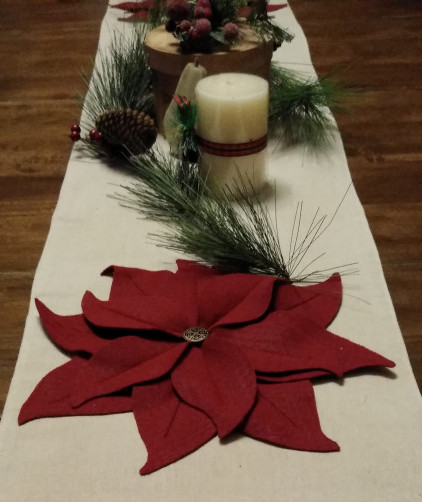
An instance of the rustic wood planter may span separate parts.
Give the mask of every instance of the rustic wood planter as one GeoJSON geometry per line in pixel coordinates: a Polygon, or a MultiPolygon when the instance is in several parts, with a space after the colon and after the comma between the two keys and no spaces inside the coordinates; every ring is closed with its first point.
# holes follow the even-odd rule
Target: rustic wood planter
{"type": "Polygon", "coordinates": [[[242,42],[229,50],[210,54],[195,53],[190,55],[181,53],[178,41],[173,35],[165,30],[164,25],[152,30],[146,35],[145,46],[149,65],[153,71],[156,114],[158,128],[162,133],[162,119],[175,91],[180,75],[187,64],[196,60],[201,65],[205,67],[208,75],[229,72],[236,72],[249,73],[269,79],[270,66],[273,50],[273,41],[263,42],[258,39],[254,33],[247,28],[242,30],[242,42]]]}

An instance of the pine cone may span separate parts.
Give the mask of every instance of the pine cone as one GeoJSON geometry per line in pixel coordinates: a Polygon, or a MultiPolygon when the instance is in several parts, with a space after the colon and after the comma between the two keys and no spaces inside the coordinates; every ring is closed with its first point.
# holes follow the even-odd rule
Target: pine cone
{"type": "Polygon", "coordinates": [[[131,153],[135,155],[143,153],[153,145],[157,136],[157,129],[153,119],[148,115],[142,111],[129,109],[118,108],[103,112],[96,120],[95,124],[97,130],[101,132],[106,143],[119,149],[127,148],[131,153]]]}

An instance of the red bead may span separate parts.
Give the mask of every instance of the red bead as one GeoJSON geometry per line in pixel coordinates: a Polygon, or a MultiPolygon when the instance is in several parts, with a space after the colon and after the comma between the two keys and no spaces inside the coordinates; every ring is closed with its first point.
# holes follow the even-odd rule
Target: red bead
{"type": "Polygon", "coordinates": [[[71,131],[70,138],[71,140],[75,142],[81,139],[80,134],[78,131],[74,130],[75,131],[71,131]]]}
{"type": "Polygon", "coordinates": [[[95,141],[96,139],[96,135],[98,131],[95,129],[91,129],[89,133],[89,137],[91,141],[95,141]]]}
{"type": "Polygon", "coordinates": [[[102,133],[100,131],[96,131],[95,134],[95,141],[100,142],[102,141],[102,133]]]}
{"type": "Polygon", "coordinates": [[[81,129],[78,123],[77,125],[76,123],[71,126],[71,132],[75,132],[80,133],[81,131],[81,129]]]}

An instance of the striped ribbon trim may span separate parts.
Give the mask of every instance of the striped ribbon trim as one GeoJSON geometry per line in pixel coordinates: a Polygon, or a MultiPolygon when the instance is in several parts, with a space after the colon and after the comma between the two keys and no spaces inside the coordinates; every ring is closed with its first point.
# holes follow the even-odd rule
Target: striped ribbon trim
{"type": "Polygon", "coordinates": [[[232,157],[245,156],[257,153],[265,149],[267,145],[267,134],[259,139],[243,143],[233,144],[216,143],[197,136],[198,144],[204,152],[218,156],[227,157],[232,157]]]}

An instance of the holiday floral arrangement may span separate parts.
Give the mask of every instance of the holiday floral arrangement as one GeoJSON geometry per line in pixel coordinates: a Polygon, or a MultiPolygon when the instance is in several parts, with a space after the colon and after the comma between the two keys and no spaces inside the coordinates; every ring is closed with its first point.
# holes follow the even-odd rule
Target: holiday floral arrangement
{"type": "MultiPolygon", "coordinates": [[[[287,258],[282,254],[275,226],[258,197],[246,194],[245,186],[238,186],[237,208],[227,194],[211,192],[198,174],[198,160],[195,130],[196,122],[195,104],[182,99],[180,107],[174,99],[170,106],[175,110],[176,126],[174,130],[179,142],[178,155],[168,155],[152,147],[157,136],[155,116],[153,77],[145,51],[145,36],[158,23],[163,21],[162,15],[153,14],[150,2],[127,2],[118,6],[134,13],[136,24],[132,36],[127,39],[116,34],[108,51],[100,51],[92,74],[83,75],[89,89],[85,99],[85,122],[71,126],[71,139],[80,142],[87,153],[99,158],[114,158],[125,165],[136,177],[137,183],[127,188],[129,196],[119,196],[123,203],[132,207],[143,215],[164,224],[168,230],[158,237],[161,244],[222,269],[274,274],[294,280],[317,279],[323,277],[324,271],[312,271],[301,274],[300,263],[305,259],[310,242],[324,231],[328,220],[326,216],[316,218],[315,224],[303,233],[306,237],[287,258]],[[244,216],[240,218],[238,208],[244,216]]],[[[270,76],[269,127],[271,134],[285,143],[301,143],[308,147],[321,148],[328,144],[336,126],[327,112],[327,106],[340,111],[350,93],[330,78],[304,78],[299,74],[272,62],[270,76]]],[[[192,93],[195,85],[204,73],[199,67],[189,63],[181,76],[176,92],[184,97],[192,93]]],[[[295,222],[299,222],[302,209],[299,205],[295,222]]]]}
{"type": "Polygon", "coordinates": [[[145,0],[138,2],[123,2],[113,6],[121,9],[132,14],[124,20],[138,20],[147,21],[153,24],[164,23],[167,31],[171,32],[179,41],[182,52],[188,53],[197,52],[210,52],[227,49],[239,42],[242,36],[242,30],[246,27],[251,28],[259,37],[273,40],[274,48],[279,47],[285,41],[291,41],[293,36],[273,22],[270,13],[288,6],[286,4],[268,5],[267,0],[170,0],[166,1],[158,0],[145,0]]]}
{"type": "MultiPolygon", "coordinates": [[[[354,264],[311,270],[307,255],[313,244],[327,229],[333,220],[316,212],[308,229],[301,229],[303,203],[298,204],[291,231],[292,236],[288,256],[282,251],[277,226],[256,193],[249,190],[244,179],[234,192],[211,190],[200,174],[196,137],[196,107],[191,97],[196,83],[204,76],[204,69],[192,62],[183,71],[169,109],[177,140],[168,153],[155,146],[157,131],[152,75],[144,50],[145,33],[160,22],[179,40],[181,52],[227,50],[241,40],[243,24],[248,25],[260,36],[272,40],[275,48],[291,36],[271,22],[268,12],[282,8],[263,1],[185,0],[124,2],[123,3],[114,6],[132,13],[130,20],[142,22],[128,41],[117,35],[107,53],[100,52],[85,101],[86,123],[71,126],[71,140],[78,141],[94,156],[120,159],[136,179],[118,199],[144,216],[163,225],[167,231],[156,237],[160,245],[194,257],[196,261],[178,260],[176,273],[112,266],[103,273],[113,277],[109,299],[103,302],[88,291],[83,297],[81,314],[64,316],[53,313],[40,300],[36,302],[41,321],[50,339],[70,357],[69,361],[50,372],[38,384],[21,409],[19,424],[43,417],[90,415],[132,412],[149,456],[140,474],[149,474],[193,452],[215,436],[225,438],[236,431],[281,447],[318,452],[339,451],[339,445],[324,434],[320,426],[312,382],[316,377],[343,377],[347,372],[368,367],[394,367],[393,361],[327,331],[341,305],[342,293],[340,273],[331,274],[334,267],[344,274],[355,273],[354,264]],[[320,282],[316,285],[296,286],[293,282],[320,282]]],[[[345,94],[329,79],[306,79],[273,63],[270,74],[269,123],[275,132],[282,128],[286,141],[320,147],[326,144],[334,129],[325,108],[338,105],[345,94]]]]}
{"type": "MultiPolygon", "coordinates": [[[[249,27],[263,38],[270,38],[273,42],[275,48],[279,47],[285,40],[289,41],[293,38],[289,33],[272,23],[268,13],[267,1],[257,0],[251,2],[223,0],[198,0],[194,3],[187,0],[168,0],[166,7],[166,29],[173,34],[179,41],[182,52],[211,52],[227,48],[238,43],[242,35],[242,28],[249,27]]],[[[276,6],[273,10],[284,6],[276,6]]]]}

